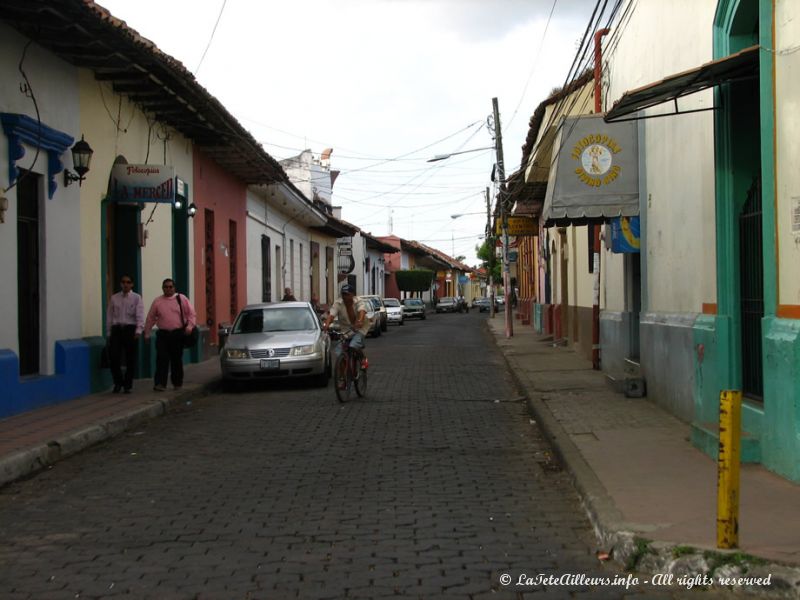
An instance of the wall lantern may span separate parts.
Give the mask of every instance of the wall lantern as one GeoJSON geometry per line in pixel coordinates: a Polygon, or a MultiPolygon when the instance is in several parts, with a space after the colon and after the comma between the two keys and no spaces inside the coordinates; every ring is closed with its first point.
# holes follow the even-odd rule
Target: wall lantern
{"type": "Polygon", "coordinates": [[[64,172],[64,186],[68,186],[73,182],[78,182],[80,186],[90,168],[90,164],[93,153],[93,151],[82,135],[82,139],[74,145],[71,150],[73,161],[74,174],[65,168],[64,172]]]}
{"type": "Polygon", "coordinates": [[[187,209],[188,216],[192,218],[196,215],[197,211],[197,207],[195,203],[190,203],[187,209]]]}

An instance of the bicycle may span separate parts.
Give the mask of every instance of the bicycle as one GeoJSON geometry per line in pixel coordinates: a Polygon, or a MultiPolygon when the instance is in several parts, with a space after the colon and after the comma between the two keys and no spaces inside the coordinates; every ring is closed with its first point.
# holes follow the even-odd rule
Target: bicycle
{"type": "Polygon", "coordinates": [[[335,330],[330,330],[329,335],[332,341],[341,340],[341,352],[335,361],[333,372],[334,386],[338,400],[342,403],[349,401],[353,388],[359,397],[365,397],[367,386],[367,365],[363,352],[359,349],[350,347],[350,342],[352,338],[352,332],[343,333],[335,330]]]}

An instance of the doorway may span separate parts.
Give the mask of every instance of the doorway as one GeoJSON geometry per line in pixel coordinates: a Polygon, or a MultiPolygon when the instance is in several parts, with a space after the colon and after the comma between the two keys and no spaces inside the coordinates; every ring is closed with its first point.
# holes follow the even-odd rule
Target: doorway
{"type": "Polygon", "coordinates": [[[17,186],[17,255],[18,289],[18,323],[19,367],[21,376],[36,375],[40,373],[41,345],[41,308],[40,304],[41,252],[40,192],[42,185],[41,176],[29,171],[20,170],[17,186]]]}
{"type": "Polygon", "coordinates": [[[625,253],[624,259],[627,311],[630,317],[628,352],[628,359],[634,362],[638,363],[640,359],[640,334],[641,290],[641,253],[625,253]]]}

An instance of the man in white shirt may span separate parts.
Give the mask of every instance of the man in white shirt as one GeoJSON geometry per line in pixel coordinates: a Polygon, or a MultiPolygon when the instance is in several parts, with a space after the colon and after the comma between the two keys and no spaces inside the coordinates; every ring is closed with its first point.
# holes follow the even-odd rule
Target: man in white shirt
{"type": "Polygon", "coordinates": [[[133,281],[130,276],[124,275],[120,278],[122,290],[111,296],[107,308],[106,331],[108,339],[109,353],[109,361],[114,383],[113,393],[118,393],[124,389],[124,393],[130,393],[133,385],[133,378],[137,365],[137,342],[143,330],[144,324],[144,311],[141,296],[132,291],[133,281]],[[126,369],[123,377],[121,366],[124,353],[126,369]]]}

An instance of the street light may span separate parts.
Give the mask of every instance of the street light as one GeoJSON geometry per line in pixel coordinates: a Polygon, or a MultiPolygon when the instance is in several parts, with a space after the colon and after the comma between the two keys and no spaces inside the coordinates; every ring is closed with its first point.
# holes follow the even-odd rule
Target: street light
{"type": "Polygon", "coordinates": [[[450,215],[451,220],[452,219],[456,219],[463,216],[476,215],[480,214],[481,216],[485,213],[481,211],[478,212],[464,213],[450,215]]]}
{"type": "Polygon", "coordinates": [[[427,160],[426,162],[434,162],[449,159],[450,157],[462,154],[480,151],[490,150],[494,150],[494,147],[484,147],[486,148],[481,148],[459,151],[454,152],[446,154],[437,155],[432,158],[427,160]]]}

